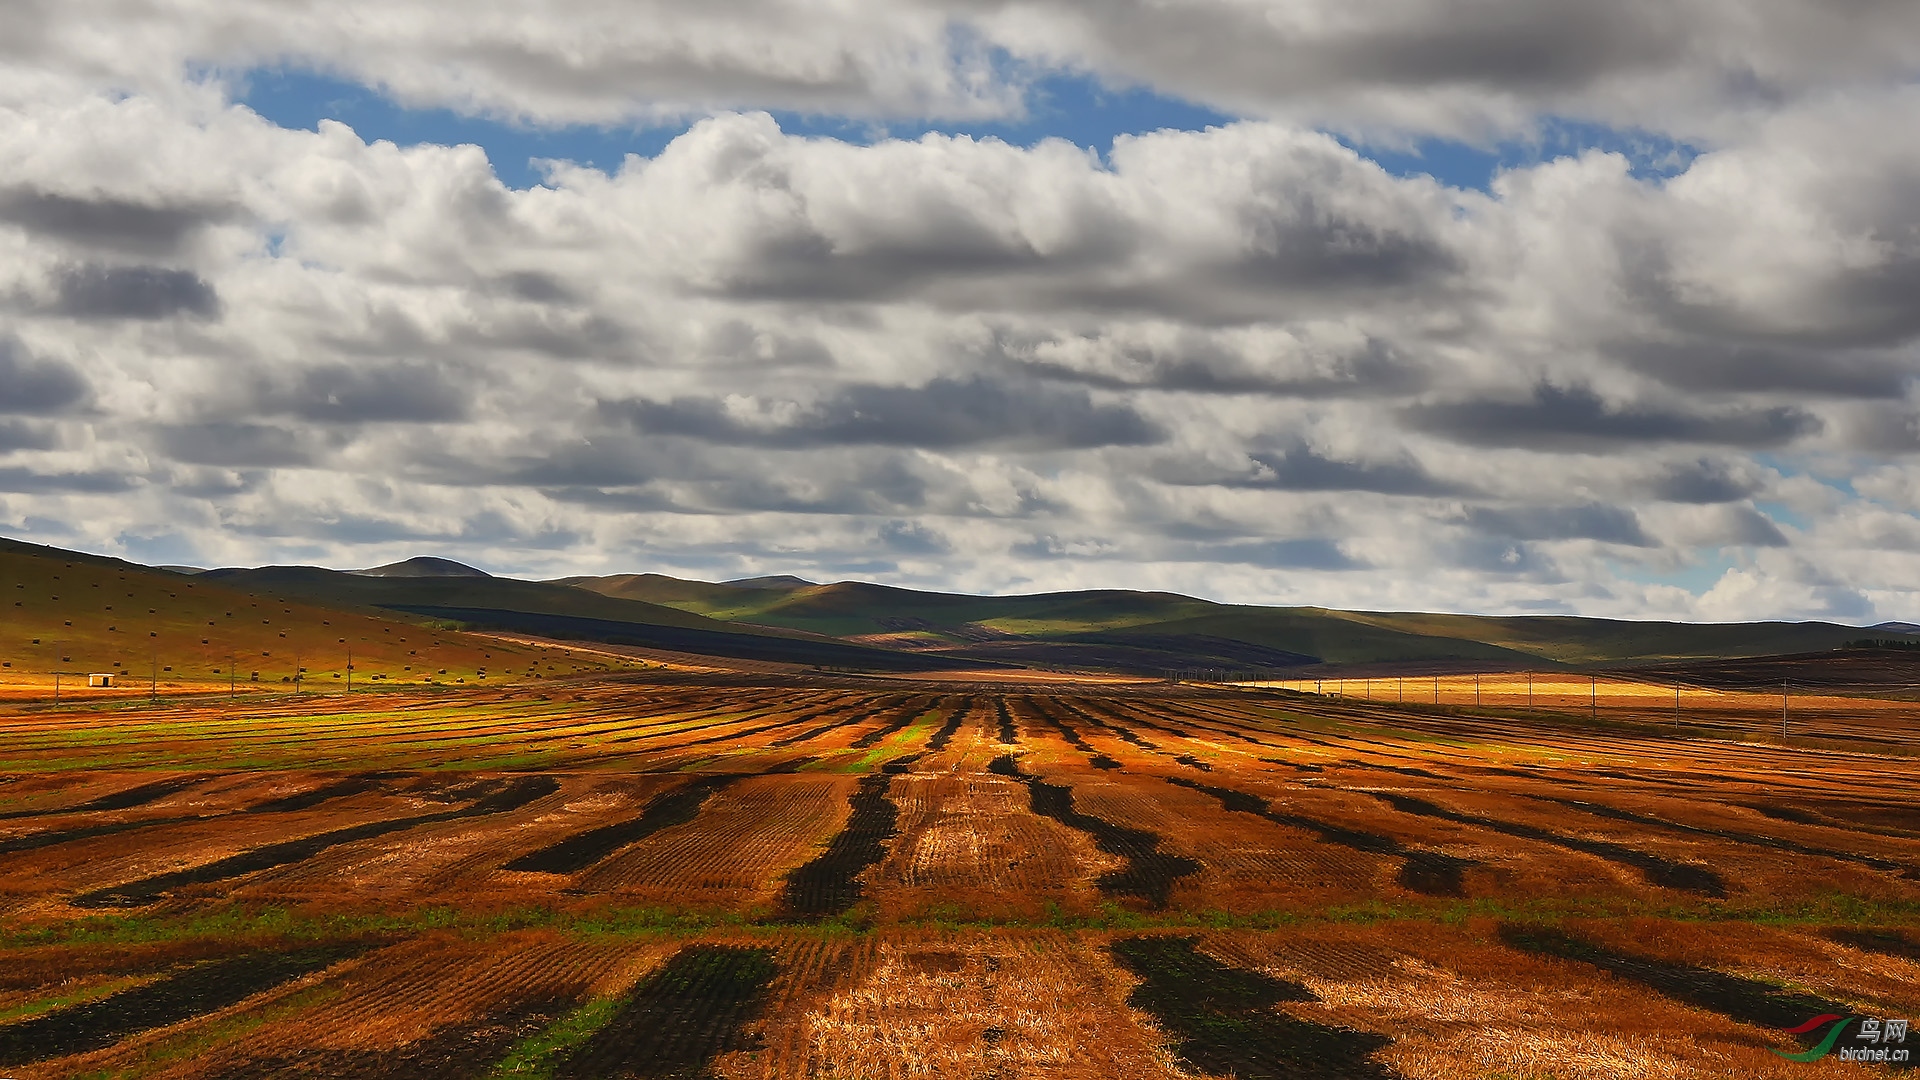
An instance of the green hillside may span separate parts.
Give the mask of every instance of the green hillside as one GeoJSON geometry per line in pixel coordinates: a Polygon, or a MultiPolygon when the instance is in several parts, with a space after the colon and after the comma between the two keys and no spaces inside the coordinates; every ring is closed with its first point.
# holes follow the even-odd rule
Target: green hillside
{"type": "Polygon", "coordinates": [[[487,576],[369,576],[318,567],[276,567],[212,570],[197,578],[270,590],[330,605],[396,612],[434,620],[447,620],[473,628],[505,630],[553,638],[595,641],[711,656],[830,667],[908,671],[969,666],[958,659],[914,656],[842,641],[835,636],[808,632],[807,628],[724,621],[675,607],[560,584],[487,576]]]}
{"type": "Polygon", "coordinates": [[[657,603],[718,620],[876,640],[898,647],[947,651],[956,655],[1053,665],[1159,670],[1189,666],[1288,667],[1319,662],[1341,664],[1441,663],[1488,667],[1599,666],[1824,651],[1868,634],[1860,628],[1824,622],[1704,624],[1544,616],[1500,616],[1352,611],[1222,604],[1174,594],[1108,590],[1009,596],[971,596],[911,590],[865,583],[747,588],[646,574],[563,579],[578,589],[657,603]]]}
{"type": "Polygon", "coordinates": [[[289,591],[149,568],[124,561],[0,538],[0,595],[6,598],[5,636],[0,639],[0,683],[39,683],[56,673],[128,673],[139,682],[156,678],[161,683],[290,683],[298,668],[305,669],[304,688],[325,689],[346,685],[347,651],[351,650],[356,684],[411,682],[494,683],[530,676],[603,670],[616,665],[556,648],[522,646],[462,633],[443,631],[365,611],[315,604],[289,591]]]}

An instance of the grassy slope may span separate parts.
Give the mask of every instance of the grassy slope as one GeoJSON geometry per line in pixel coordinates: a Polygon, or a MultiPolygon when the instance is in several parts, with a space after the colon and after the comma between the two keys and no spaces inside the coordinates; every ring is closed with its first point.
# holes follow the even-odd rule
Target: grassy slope
{"type": "Polygon", "coordinates": [[[1862,638],[1909,639],[1913,636],[1820,622],[1770,622],[1711,624],[1616,620],[1555,616],[1483,617],[1439,614],[1340,612],[1339,616],[1360,623],[1417,633],[1464,636],[1569,664],[1632,663],[1677,659],[1748,656],[1827,651],[1862,638]]]}
{"type": "Polygon", "coordinates": [[[164,681],[225,683],[230,665],[238,667],[240,681],[278,682],[294,672],[296,654],[316,689],[344,682],[346,648],[353,647],[356,681],[450,681],[501,682],[528,673],[537,662],[542,673],[599,670],[605,663],[567,655],[566,650],[525,647],[291,599],[287,593],[147,568],[119,560],[0,539],[0,602],[7,614],[0,646],[0,675],[127,671],[145,679],[157,663],[164,681]]]}
{"type": "Polygon", "coordinates": [[[369,608],[429,607],[503,610],[618,622],[720,631],[737,634],[757,632],[755,627],[727,625],[701,615],[653,603],[608,596],[556,584],[495,577],[475,578],[368,577],[316,567],[274,566],[254,569],[226,569],[210,571],[196,579],[277,591],[334,606],[369,608]]]}
{"type": "Polygon", "coordinates": [[[989,597],[931,593],[853,582],[798,588],[744,589],[649,574],[565,579],[579,588],[663,604],[721,619],[845,636],[895,632],[919,625],[927,637],[941,636],[961,648],[982,629],[1048,642],[1100,642],[1151,641],[1161,648],[1177,648],[1180,638],[1224,638],[1345,663],[1452,660],[1504,664],[1612,664],[1828,650],[1862,636],[1899,637],[1831,623],[1686,624],[1546,616],[1501,617],[1411,613],[1352,612],[1317,608],[1274,608],[1218,604],[1175,594],[1104,591],[989,597]]]}
{"type": "Polygon", "coordinates": [[[376,578],[311,567],[268,567],[256,569],[211,571],[202,578],[267,587],[330,604],[394,610],[481,627],[492,627],[547,637],[643,646],[711,656],[860,669],[917,670],[964,666],[949,658],[918,658],[854,644],[798,628],[727,622],[661,604],[606,595],[561,584],[501,578],[376,578]]]}

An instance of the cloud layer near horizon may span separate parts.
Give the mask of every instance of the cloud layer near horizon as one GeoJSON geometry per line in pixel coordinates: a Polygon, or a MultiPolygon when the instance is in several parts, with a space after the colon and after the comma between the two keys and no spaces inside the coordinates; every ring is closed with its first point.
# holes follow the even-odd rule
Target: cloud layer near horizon
{"type": "Polygon", "coordinates": [[[1376,21],[1330,5],[1110,5],[656,5],[655,18],[581,2],[532,24],[482,3],[452,28],[428,6],[119,4],[111,33],[86,33],[88,5],[18,5],[0,18],[0,155],[0,450],[0,523],[12,534],[169,560],[367,564],[430,550],[513,571],[849,574],[973,591],[1127,585],[1249,601],[1714,618],[1912,618],[1920,563],[1920,415],[1911,388],[1920,323],[1920,92],[1904,84],[1920,55],[1920,15],[1897,3],[1690,6],[1407,1],[1376,21]],[[478,147],[372,143],[339,123],[288,131],[233,103],[231,82],[205,73],[293,59],[383,86],[400,100],[552,123],[708,113],[659,153],[605,172],[557,163],[543,188],[509,190],[478,147]],[[1249,118],[1210,130],[1123,137],[1102,154],[1054,140],[1027,147],[943,135],[863,144],[789,134],[761,108],[876,118],[1006,114],[1021,108],[1023,77],[1076,69],[1201,100],[1249,118]],[[1317,127],[1418,136],[1522,131],[1546,117],[1575,117],[1698,140],[1704,150],[1674,176],[1650,179],[1620,155],[1590,151],[1503,172],[1488,193],[1393,175],[1317,127]]]}

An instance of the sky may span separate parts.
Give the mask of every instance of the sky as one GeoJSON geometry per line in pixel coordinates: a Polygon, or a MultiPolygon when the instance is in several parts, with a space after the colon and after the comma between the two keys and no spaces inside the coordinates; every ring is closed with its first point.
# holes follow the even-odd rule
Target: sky
{"type": "Polygon", "coordinates": [[[1674,619],[1920,620],[1920,7],[1901,0],[1388,0],[710,0],[214,3],[209,0],[17,0],[0,10],[0,535],[165,564],[366,566],[429,553],[524,577],[651,571],[711,579],[782,573],[994,594],[1105,587],[1162,589],[1231,602],[1674,619]]]}

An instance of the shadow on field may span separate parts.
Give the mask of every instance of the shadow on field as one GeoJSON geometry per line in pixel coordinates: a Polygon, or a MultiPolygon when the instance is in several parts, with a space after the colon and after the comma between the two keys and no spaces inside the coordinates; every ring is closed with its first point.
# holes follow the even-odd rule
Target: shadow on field
{"type": "Polygon", "coordinates": [[[1911,935],[1892,930],[1875,930],[1844,928],[1829,928],[1823,934],[1828,940],[1863,951],[1920,962],[1920,943],[1911,935]]]}
{"type": "Polygon", "coordinates": [[[1427,895],[1464,896],[1463,870],[1478,863],[1473,860],[1407,847],[1391,837],[1330,824],[1306,817],[1274,810],[1269,802],[1254,795],[1181,777],[1165,777],[1166,782],[1208,794],[1219,800],[1228,810],[1251,814],[1279,824],[1312,832],[1320,842],[1341,846],[1367,853],[1397,857],[1403,860],[1395,880],[1404,888],[1427,895]]]}
{"type": "Polygon", "coordinates": [[[862,898],[863,888],[856,876],[886,857],[887,842],[897,834],[897,808],[887,795],[893,777],[905,772],[921,755],[916,753],[887,763],[879,773],[863,777],[850,801],[852,812],[844,826],[819,856],[792,871],[787,877],[779,903],[782,918],[792,921],[811,921],[843,914],[862,898]]]}
{"type": "Polygon", "coordinates": [[[363,824],[253,849],[206,864],[82,894],[71,901],[75,906],[93,908],[138,906],[159,901],[167,890],[182,886],[222,881],[282,865],[304,861],[334,846],[368,839],[429,824],[510,812],[559,790],[558,780],[544,776],[519,777],[461,809],[363,824]]]}
{"type": "Polygon", "coordinates": [[[370,950],[372,943],[352,942],[282,951],[257,951],[199,964],[145,985],[127,989],[97,1001],[64,1007],[34,1019],[0,1026],[0,1065],[16,1065],[100,1049],[132,1034],[164,1026],[229,1007],[249,997],[370,950]]]}
{"type": "Polygon", "coordinates": [[[0,820],[4,820],[78,813],[131,809],[153,802],[203,781],[207,777],[195,776],[154,782],[98,797],[82,803],[70,806],[12,811],[0,814],[0,820]]]}
{"type": "Polygon", "coordinates": [[[1249,1080],[1309,1080],[1340,1078],[1387,1080],[1398,1075],[1370,1056],[1393,1041],[1387,1036],[1324,1025],[1292,1017],[1274,1008],[1279,1003],[1319,1000],[1308,988],[1257,972],[1231,967],[1197,951],[1195,938],[1156,936],[1116,940],[1110,947],[1118,962],[1142,980],[1127,1000],[1129,1005],[1148,1012],[1179,1040],[1175,1049],[1197,1071],[1249,1080]]]}
{"type": "Polygon", "coordinates": [[[1858,864],[1877,870],[1899,872],[1901,876],[1910,880],[1920,880],[1920,868],[1909,864],[1854,852],[1809,845],[1770,835],[1697,826],[1590,801],[1529,794],[1525,797],[1581,811],[1605,819],[1623,821],[1686,834],[1698,835],[1758,847],[1858,864]]]}
{"type": "Polygon", "coordinates": [[[313,1049],[288,1058],[249,1059],[237,1067],[218,1074],[218,1080],[477,1080],[493,1071],[491,1063],[521,1041],[540,1032],[568,1010],[570,1001],[551,998],[524,1002],[477,1019],[440,1028],[428,1036],[389,1050],[341,1050],[313,1049]]]}
{"type": "Polygon", "coordinates": [[[757,1019],[764,1008],[768,986],[778,972],[772,949],[734,946],[694,945],[677,951],[662,967],[640,983],[603,1028],[560,1062],[553,1074],[556,1080],[694,1080],[708,1075],[707,1067],[715,1056],[731,1050],[751,1048],[751,1040],[743,1037],[743,1029],[757,1019]]]}
{"type": "Polygon", "coordinates": [[[507,863],[503,869],[561,874],[585,869],[623,847],[639,842],[666,828],[691,822],[710,796],[737,780],[737,775],[700,777],[683,786],[653,798],[638,816],[575,835],[507,863]]]}
{"type": "Polygon", "coordinates": [[[962,698],[960,703],[952,712],[941,728],[936,731],[929,741],[928,752],[937,752],[944,749],[959,730],[965,718],[972,708],[973,698],[962,698]]]}
{"type": "Polygon", "coordinates": [[[1103,892],[1137,898],[1157,909],[1166,907],[1173,880],[1202,870],[1201,864],[1191,859],[1158,851],[1162,838],[1151,831],[1123,826],[1074,810],[1071,788],[1051,784],[1020,772],[1012,756],[1003,754],[989,763],[989,772],[1023,782],[1029,788],[1030,810],[1090,836],[1099,850],[1126,859],[1125,867],[1101,875],[1095,883],[1103,892]]]}
{"type": "Polygon", "coordinates": [[[1564,835],[1533,826],[1454,811],[1420,798],[1392,792],[1363,791],[1402,812],[1464,824],[1596,856],[1606,861],[1634,867],[1652,884],[1713,897],[1725,897],[1725,884],[1718,874],[1708,868],[1681,862],[1612,842],[1564,835]]]}
{"type": "Polygon", "coordinates": [[[1017,729],[1004,698],[997,696],[994,700],[998,725],[997,741],[1003,745],[1012,746],[1020,744],[1017,729]]]}
{"type": "MultiPolygon", "coordinates": [[[[107,823],[46,831],[0,840],[0,854],[35,850],[81,840],[168,825],[199,821],[224,815],[189,814],[107,823]]],[[[375,786],[373,780],[354,778],[296,795],[270,800],[246,808],[239,813],[250,814],[286,813],[309,809],[331,799],[363,792],[375,786]]],[[[185,785],[180,782],[164,785],[155,785],[133,799],[132,807],[153,801],[185,785]],[[152,788],[167,788],[156,792],[152,788]]],[[[117,803],[113,805],[92,805],[94,810],[131,808],[117,803]]],[[[116,801],[110,797],[95,803],[116,801]]]]}
{"type": "MultiPolygon", "coordinates": [[[[1671,999],[1720,1014],[1735,1021],[1778,1030],[1791,1028],[1823,1014],[1849,1015],[1852,1007],[1810,994],[1787,990],[1764,982],[1703,967],[1620,952],[1552,928],[1511,924],[1501,926],[1499,936],[1504,944],[1526,952],[1582,962],[1641,985],[1671,999]]],[[[1803,1043],[1812,1043],[1818,1035],[1814,1031],[1799,1037],[1803,1043]]]]}

